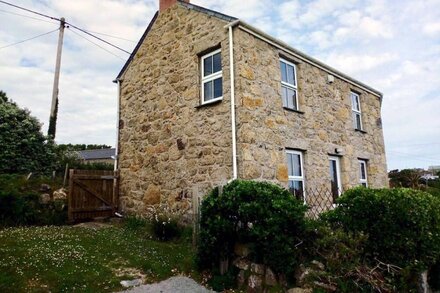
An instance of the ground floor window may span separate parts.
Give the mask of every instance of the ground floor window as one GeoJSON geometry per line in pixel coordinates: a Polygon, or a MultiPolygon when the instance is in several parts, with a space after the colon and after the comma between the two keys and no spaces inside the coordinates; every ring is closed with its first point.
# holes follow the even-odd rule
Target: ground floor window
{"type": "Polygon", "coordinates": [[[359,179],[359,184],[365,187],[368,187],[367,170],[367,161],[365,160],[360,159],[358,162],[359,162],[359,175],[360,181],[359,179]]]}
{"type": "Polygon", "coordinates": [[[342,191],[341,177],[340,172],[341,174],[340,167],[340,158],[335,156],[331,156],[329,157],[330,169],[330,182],[331,192],[333,200],[333,202],[341,195],[342,191]]]}
{"type": "Polygon", "coordinates": [[[288,150],[287,153],[288,177],[288,185],[289,189],[295,197],[301,200],[305,200],[305,191],[303,165],[303,156],[302,152],[298,151],[288,150]]]}

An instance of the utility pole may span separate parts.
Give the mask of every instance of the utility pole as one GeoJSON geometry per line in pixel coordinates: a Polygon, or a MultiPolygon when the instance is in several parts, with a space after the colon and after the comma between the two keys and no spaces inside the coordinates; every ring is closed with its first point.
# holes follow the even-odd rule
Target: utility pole
{"type": "Polygon", "coordinates": [[[65,18],[61,17],[60,21],[59,36],[58,41],[56,61],[53,88],[51,108],[49,124],[48,131],[48,135],[53,139],[55,139],[58,108],[59,79],[60,71],[61,55],[62,51],[64,31],[65,25],[65,18]]]}

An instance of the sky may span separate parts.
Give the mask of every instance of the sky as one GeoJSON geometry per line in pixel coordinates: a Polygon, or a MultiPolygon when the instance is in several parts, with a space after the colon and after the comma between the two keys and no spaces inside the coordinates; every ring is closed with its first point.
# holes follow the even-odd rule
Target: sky
{"type": "MultiPolygon", "coordinates": [[[[433,165],[440,165],[440,0],[399,0],[393,1],[371,0],[314,0],[310,1],[290,0],[286,1],[276,0],[192,0],[191,3],[215,10],[241,19],[298,49],[379,90],[384,94],[382,114],[388,169],[423,168],[433,165]]],[[[117,86],[112,83],[128,57],[126,53],[115,49],[68,27],[65,31],[61,68],[58,121],[56,142],[61,143],[101,144],[116,145],[117,86]]],[[[0,3],[0,88],[20,106],[26,108],[43,123],[43,132],[47,132],[52,91],[58,33],[54,32],[27,42],[4,48],[8,45],[58,29],[58,23],[0,3]]],[[[131,53],[158,7],[158,0],[10,0],[12,3],[56,17],[65,17],[68,22],[86,29],[131,53]]]]}

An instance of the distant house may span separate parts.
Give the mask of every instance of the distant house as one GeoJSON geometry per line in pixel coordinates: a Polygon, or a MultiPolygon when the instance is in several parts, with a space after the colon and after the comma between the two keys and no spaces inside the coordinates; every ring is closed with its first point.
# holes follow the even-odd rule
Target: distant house
{"type": "Polygon", "coordinates": [[[79,158],[85,163],[104,163],[113,164],[115,160],[115,148],[108,148],[106,149],[100,149],[88,150],[78,151],[76,152],[79,158]]]}
{"type": "Polygon", "coordinates": [[[192,4],[187,0],[161,0],[159,9],[115,81],[119,84],[118,169],[120,173],[120,197],[122,210],[132,213],[148,212],[148,206],[164,203],[176,210],[190,208],[191,200],[208,192],[214,187],[237,178],[272,181],[290,189],[296,196],[307,202],[330,201],[340,195],[342,191],[360,185],[376,188],[388,186],[388,182],[381,116],[382,93],[264,33],[239,19],[192,4]],[[330,190],[323,196],[315,196],[315,190],[330,190]]]}

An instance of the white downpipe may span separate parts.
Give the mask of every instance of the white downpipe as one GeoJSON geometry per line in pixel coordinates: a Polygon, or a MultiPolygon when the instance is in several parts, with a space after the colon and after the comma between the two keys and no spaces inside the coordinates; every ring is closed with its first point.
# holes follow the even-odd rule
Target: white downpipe
{"type": "Polygon", "coordinates": [[[236,128],[235,105],[235,81],[234,70],[233,47],[233,23],[231,23],[228,28],[229,32],[229,44],[230,78],[230,83],[231,89],[230,87],[231,103],[231,113],[232,135],[232,156],[233,172],[233,176],[232,180],[238,179],[237,164],[237,157],[236,134],[236,128]]]}
{"type": "Polygon", "coordinates": [[[118,92],[117,97],[117,106],[116,125],[116,137],[115,152],[114,171],[117,171],[118,167],[118,160],[119,132],[119,128],[120,112],[120,108],[121,88],[121,80],[117,79],[118,80],[113,81],[117,83],[118,92]]]}

